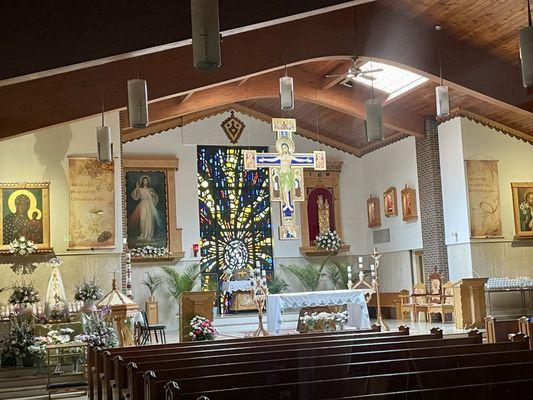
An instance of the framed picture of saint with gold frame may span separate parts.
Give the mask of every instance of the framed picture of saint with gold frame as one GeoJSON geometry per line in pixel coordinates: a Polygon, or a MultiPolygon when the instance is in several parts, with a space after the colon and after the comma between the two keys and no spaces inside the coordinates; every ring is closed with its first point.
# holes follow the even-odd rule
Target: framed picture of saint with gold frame
{"type": "Polygon", "coordinates": [[[406,185],[404,189],[401,191],[402,207],[403,221],[414,221],[418,219],[417,202],[416,197],[416,193],[415,189],[410,188],[406,185]]]}
{"type": "Polygon", "coordinates": [[[368,225],[369,228],[372,228],[381,226],[381,220],[380,209],[379,198],[370,196],[367,202],[368,225]]]}
{"type": "Polygon", "coordinates": [[[517,238],[522,239],[526,238],[529,239],[533,239],[533,182],[524,182],[520,183],[511,183],[513,198],[513,203],[515,227],[515,234],[517,238]]]}
{"type": "Polygon", "coordinates": [[[398,215],[397,202],[397,191],[395,187],[391,187],[385,191],[383,195],[384,209],[384,215],[387,217],[396,216],[398,215]]]}
{"type": "Polygon", "coordinates": [[[50,239],[50,207],[49,182],[41,183],[0,183],[0,251],[9,251],[11,243],[15,240],[24,237],[33,242],[37,250],[47,250],[51,248],[50,239]]]}

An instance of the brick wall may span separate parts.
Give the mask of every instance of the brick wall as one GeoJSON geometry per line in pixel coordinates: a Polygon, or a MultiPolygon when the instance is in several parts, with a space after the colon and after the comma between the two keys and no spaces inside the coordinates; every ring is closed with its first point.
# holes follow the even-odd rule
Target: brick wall
{"type": "Polygon", "coordinates": [[[424,273],[426,279],[435,269],[443,275],[444,282],[449,280],[447,253],[445,238],[442,193],[440,170],[438,134],[436,121],[428,118],[425,122],[426,137],[418,138],[416,142],[416,149],[420,207],[420,213],[422,233],[424,273]]]}

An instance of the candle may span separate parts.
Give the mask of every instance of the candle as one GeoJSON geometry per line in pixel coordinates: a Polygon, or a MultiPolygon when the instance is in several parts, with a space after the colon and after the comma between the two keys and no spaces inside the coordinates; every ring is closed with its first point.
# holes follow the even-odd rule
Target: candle
{"type": "Polygon", "coordinates": [[[254,270],[252,269],[249,270],[250,278],[253,279],[254,277],[254,270]]]}
{"type": "Polygon", "coordinates": [[[266,271],[265,270],[261,270],[261,275],[264,279],[266,276],[266,271]]]}
{"type": "Polygon", "coordinates": [[[352,270],[352,266],[350,265],[348,265],[347,268],[348,274],[351,274],[352,270]]]}
{"type": "Polygon", "coordinates": [[[371,271],[374,271],[375,267],[374,263],[373,265],[372,263],[370,266],[371,271]]]}

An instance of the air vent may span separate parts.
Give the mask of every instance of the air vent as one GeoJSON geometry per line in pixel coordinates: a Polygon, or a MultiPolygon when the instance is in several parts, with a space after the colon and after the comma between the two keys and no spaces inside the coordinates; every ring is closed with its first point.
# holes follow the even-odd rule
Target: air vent
{"type": "Polygon", "coordinates": [[[373,231],[373,240],[374,244],[387,243],[391,241],[390,238],[390,229],[381,229],[383,230],[379,230],[373,231]]]}

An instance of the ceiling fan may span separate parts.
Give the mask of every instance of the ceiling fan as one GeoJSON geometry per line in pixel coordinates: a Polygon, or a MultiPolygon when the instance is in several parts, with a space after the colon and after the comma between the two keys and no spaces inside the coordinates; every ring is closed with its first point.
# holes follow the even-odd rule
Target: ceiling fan
{"type": "Polygon", "coordinates": [[[333,77],[342,77],[345,79],[353,79],[359,77],[373,82],[376,78],[368,74],[376,73],[384,70],[380,68],[368,70],[363,70],[356,66],[357,61],[357,57],[353,57],[353,66],[349,68],[346,74],[330,75],[325,75],[326,78],[333,77]]]}

